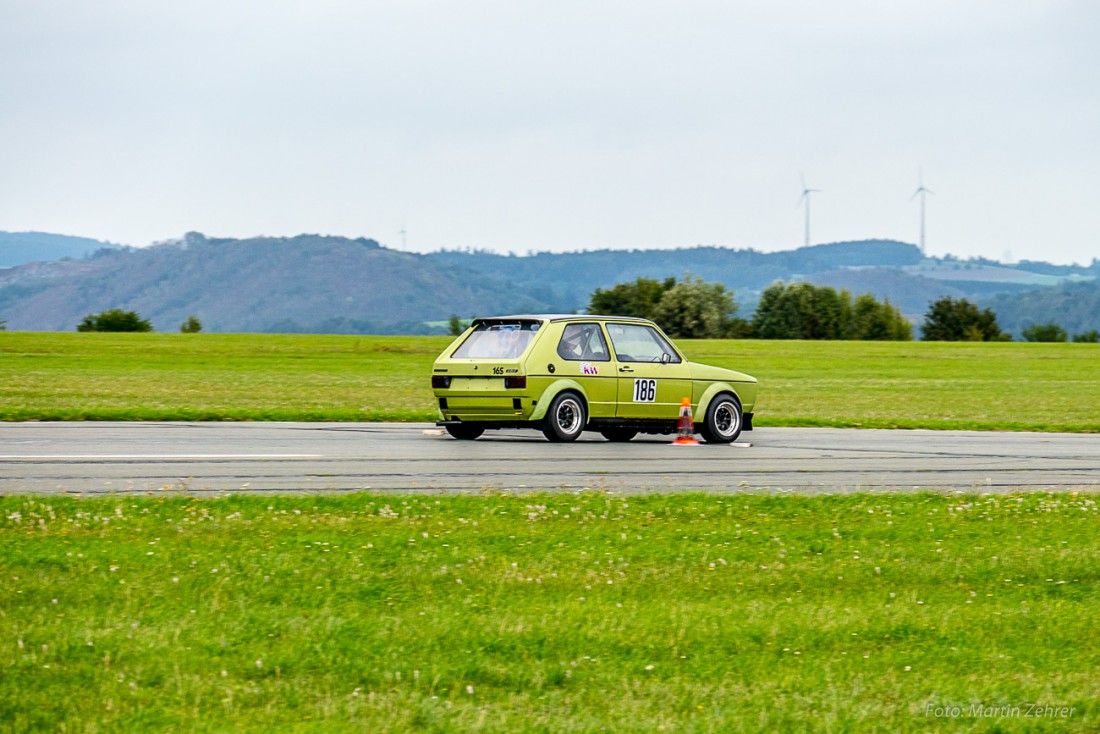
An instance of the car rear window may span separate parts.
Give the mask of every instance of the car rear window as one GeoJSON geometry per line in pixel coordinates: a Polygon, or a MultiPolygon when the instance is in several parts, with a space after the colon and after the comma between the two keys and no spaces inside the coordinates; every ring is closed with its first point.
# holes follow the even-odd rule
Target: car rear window
{"type": "Polygon", "coordinates": [[[516,322],[480,322],[452,355],[452,358],[481,359],[512,359],[520,357],[526,350],[541,326],[540,321],[520,321],[516,322]]]}

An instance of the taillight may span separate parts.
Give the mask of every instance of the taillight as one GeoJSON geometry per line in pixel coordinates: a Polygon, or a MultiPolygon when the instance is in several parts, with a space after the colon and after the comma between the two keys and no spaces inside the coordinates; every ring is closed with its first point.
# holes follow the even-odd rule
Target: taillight
{"type": "Polygon", "coordinates": [[[509,377],[505,377],[504,384],[506,389],[526,389],[526,376],[511,376],[509,377]]]}
{"type": "Polygon", "coordinates": [[[451,382],[451,376],[432,375],[432,385],[433,389],[449,389],[451,382]]]}

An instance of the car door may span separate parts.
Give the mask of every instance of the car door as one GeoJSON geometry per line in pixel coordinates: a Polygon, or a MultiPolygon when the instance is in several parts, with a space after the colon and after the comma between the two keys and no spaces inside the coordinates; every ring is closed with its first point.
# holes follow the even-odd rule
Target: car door
{"type": "Polygon", "coordinates": [[[674,419],[678,417],[682,397],[692,398],[691,378],[688,363],[656,328],[649,324],[609,322],[606,327],[617,362],[617,417],[644,419],[674,419]]]}
{"type": "Polygon", "coordinates": [[[556,348],[557,357],[562,361],[555,376],[573,378],[585,388],[589,402],[589,418],[609,418],[615,415],[617,388],[617,377],[606,340],[599,324],[593,321],[565,324],[556,348]]]}

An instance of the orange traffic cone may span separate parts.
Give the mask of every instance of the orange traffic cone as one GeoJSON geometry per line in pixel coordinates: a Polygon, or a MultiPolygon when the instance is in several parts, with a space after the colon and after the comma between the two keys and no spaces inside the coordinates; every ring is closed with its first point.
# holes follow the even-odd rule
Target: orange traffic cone
{"type": "Polygon", "coordinates": [[[694,438],[694,430],[690,398],[684,396],[681,401],[678,429],[678,437],[671,443],[675,445],[699,445],[699,441],[694,438]]]}

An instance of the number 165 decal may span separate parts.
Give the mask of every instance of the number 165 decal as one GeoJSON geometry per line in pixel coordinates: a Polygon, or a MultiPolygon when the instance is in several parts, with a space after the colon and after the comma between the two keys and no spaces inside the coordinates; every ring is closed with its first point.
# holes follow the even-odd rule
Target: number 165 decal
{"type": "Polygon", "coordinates": [[[634,402],[655,402],[656,396],[656,379],[634,379],[634,394],[633,398],[634,402]]]}

